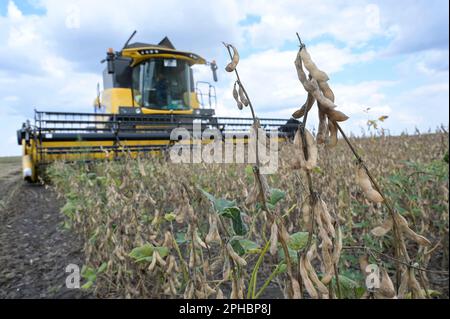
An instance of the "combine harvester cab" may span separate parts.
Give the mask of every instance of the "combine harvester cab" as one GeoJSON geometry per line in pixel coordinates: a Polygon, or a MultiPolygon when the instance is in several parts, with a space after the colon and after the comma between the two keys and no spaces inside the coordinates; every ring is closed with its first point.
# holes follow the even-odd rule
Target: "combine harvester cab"
{"type": "MultiPolygon", "coordinates": [[[[90,113],[35,111],[34,123],[26,122],[18,132],[18,144],[22,146],[23,162],[23,178],[31,182],[37,182],[44,166],[59,160],[70,162],[115,159],[128,155],[134,157],[144,153],[157,153],[177,143],[179,137],[170,135],[174,128],[184,128],[191,132],[195,127],[217,129],[224,134],[232,134],[237,140],[241,137],[245,140],[254,121],[250,118],[234,118],[216,117],[214,109],[216,98],[214,86],[207,82],[199,81],[194,85],[192,66],[199,64],[210,65],[214,80],[217,81],[216,62],[209,62],[193,53],[176,50],[168,38],[164,38],[158,45],[139,43],[128,44],[135,33],[134,32],[121,51],[116,53],[110,48],[104,61],[107,65],[103,73],[103,92],[99,92],[94,104],[94,111],[90,113]]],[[[283,139],[292,137],[299,124],[296,120],[274,119],[260,119],[261,125],[265,130],[279,129],[279,137],[283,139]]]]}

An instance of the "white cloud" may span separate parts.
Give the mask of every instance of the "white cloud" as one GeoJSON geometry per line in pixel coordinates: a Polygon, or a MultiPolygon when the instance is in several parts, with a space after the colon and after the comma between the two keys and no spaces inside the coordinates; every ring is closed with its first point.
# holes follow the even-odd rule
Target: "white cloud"
{"type": "Polygon", "coordinates": [[[261,16],[261,22],[246,27],[251,42],[253,46],[265,47],[273,45],[281,45],[286,41],[296,41],[295,35],[298,31],[304,40],[310,40],[325,35],[329,35],[351,46],[362,46],[373,37],[377,35],[386,35],[388,31],[380,27],[380,11],[378,5],[363,1],[332,1],[322,2],[310,0],[302,1],[290,1],[278,2],[270,1],[247,2],[245,7],[252,14],[261,16]]]}
{"type": "Polygon", "coordinates": [[[8,3],[7,9],[7,13],[9,17],[10,17],[12,21],[22,20],[23,19],[23,15],[14,2],[10,1],[8,3]]]}
{"type": "MultiPolygon", "coordinates": [[[[268,50],[259,52],[242,59],[239,64],[239,72],[242,80],[257,110],[274,115],[279,115],[276,117],[289,117],[296,108],[303,103],[306,98],[306,94],[298,80],[294,64],[297,52],[293,51],[268,50]]],[[[323,43],[308,48],[316,63],[321,69],[326,70],[329,75],[342,70],[346,65],[368,60],[372,57],[372,52],[361,54],[353,54],[348,48],[340,49],[328,43],[323,43]]],[[[226,104],[234,105],[235,103],[231,96],[232,88],[235,79],[234,74],[223,74],[227,80],[228,85],[223,87],[220,91],[221,97],[226,104]]]]}
{"type": "Polygon", "coordinates": [[[387,0],[379,0],[378,3],[381,9],[381,13],[382,27],[390,29],[393,38],[385,51],[390,54],[407,53],[413,53],[433,49],[448,49],[449,29],[449,1],[440,1],[418,0],[411,2],[407,0],[399,0],[395,1],[387,0]]]}
{"type": "MultiPolygon", "coordinates": [[[[17,112],[14,108],[10,107],[4,105],[2,99],[0,99],[0,117],[2,120],[0,130],[0,134],[2,134],[2,138],[0,142],[1,149],[0,156],[10,156],[19,155],[21,151],[20,147],[17,144],[17,137],[16,132],[20,127],[21,123],[23,123],[26,119],[26,117],[17,112]]],[[[14,103],[15,101],[11,101],[14,103]]]]}
{"type": "Polygon", "coordinates": [[[5,102],[15,102],[19,100],[20,99],[16,96],[12,95],[13,96],[5,96],[2,100],[5,102]]]}
{"type": "Polygon", "coordinates": [[[449,92],[449,84],[448,82],[446,83],[435,83],[418,87],[414,89],[411,93],[412,96],[425,96],[429,95],[448,94],[449,92]]]}
{"type": "Polygon", "coordinates": [[[330,43],[319,43],[321,44],[314,45],[307,48],[311,55],[313,56],[316,63],[321,69],[326,70],[326,72],[330,74],[343,70],[346,65],[358,63],[365,62],[369,61],[375,57],[375,52],[370,50],[362,53],[357,54],[352,52],[351,48],[339,48],[334,45],[330,43]]]}
{"type": "Polygon", "coordinates": [[[370,108],[370,113],[376,116],[387,115],[381,113],[389,113],[391,110],[387,102],[387,97],[382,92],[383,88],[395,85],[395,82],[383,81],[370,81],[368,82],[363,82],[355,84],[346,85],[338,84],[333,87],[336,97],[336,104],[341,107],[342,111],[350,114],[348,115],[359,115],[364,114],[366,109],[370,108]]]}

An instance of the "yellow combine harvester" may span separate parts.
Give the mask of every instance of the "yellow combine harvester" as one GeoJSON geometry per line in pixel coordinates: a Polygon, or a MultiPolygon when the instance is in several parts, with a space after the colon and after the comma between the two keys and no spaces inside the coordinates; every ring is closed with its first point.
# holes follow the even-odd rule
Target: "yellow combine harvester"
{"type": "MultiPolygon", "coordinates": [[[[177,137],[171,136],[172,129],[181,127],[192,131],[195,123],[203,130],[207,128],[215,128],[226,134],[232,134],[236,138],[246,138],[253,119],[216,117],[214,110],[216,99],[214,86],[207,82],[194,82],[192,66],[198,64],[209,65],[213,74],[214,81],[217,81],[217,67],[214,61],[208,62],[197,54],[177,50],[166,36],[158,45],[142,43],[129,43],[136,30],[118,53],[109,48],[105,61],[107,65],[103,74],[103,92],[99,92],[94,104],[94,112],[88,113],[35,111],[34,123],[27,121],[18,132],[18,142],[23,148],[23,178],[32,182],[37,181],[42,167],[56,160],[75,161],[87,161],[116,158],[128,154],[134,157],[141,153],[158,152],[177,142],[177,137]]],[[[295,120],[271,119],[261,119],[261,126],[266,129],[280,129],[280,138],[291,137],[299,124],[295,120]]]]}

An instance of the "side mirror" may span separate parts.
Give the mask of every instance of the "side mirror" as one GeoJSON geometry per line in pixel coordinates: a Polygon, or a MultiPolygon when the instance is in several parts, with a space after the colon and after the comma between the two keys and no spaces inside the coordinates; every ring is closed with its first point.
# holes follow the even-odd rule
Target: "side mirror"
{"type": "Polygon", "coordinates": [[[215,61],[212,61],[210,64],[211,69],[213,74],[213,79],[216,83],[218,80],[217,73],[217,69],[218,69],[217,65],[215,61]]]}
{"type": "Polygon", "coordinates": [[[114,54],[112,50],[111,48],[107,53],[107,59],[106,57],[107,65],[108,74],[113,74],[115,71],[114,58],[114,54]]]}

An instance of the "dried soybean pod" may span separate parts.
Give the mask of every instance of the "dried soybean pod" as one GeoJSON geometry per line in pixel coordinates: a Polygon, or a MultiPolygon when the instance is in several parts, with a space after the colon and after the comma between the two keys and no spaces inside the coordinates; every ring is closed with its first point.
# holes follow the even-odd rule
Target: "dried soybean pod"
{"type": "Polygon", "coordinates": [[[319,104],[320,103],[323,110],[328,115],[331,120],[338,121],[344,121],[349,118],[343,113],[339,111],[335,110],[336,106],[331,100],[324,96],[319,87],[318,83],[316,79],[308,80],[302,66],[302,59],[300,53],[300,50],[295,61],[296,70],[297,70],[298,77],[304,88],[307,92],[312,94],[319,104]]]}
{"type": "Polygon", "coordinates": [[[157,259],[156,258],[156,251],[155,249],[152,256],[152,260],[148,268],[149,271],[152,272],[153,272],[153,271],[155,268],[157,259]]]}
{"type": "Polygon", "coordinates": [[[403,273],[401,277],[400,284],[398,291],[398,298],[401,299],[405,298],[409,288],[409,278],[410,274],[408,269],[406,269],[403,273]]]}
{"type": "Polygon", "coordinates": [[[299,282],[295,279],[296,278],[291,277],[291,283],[293,294],[293,299],[301,299],[301,295],[299,282]]]}
{"type": "MultiPolygon", "coordinates": [[[[308,81],[307,78],[306,74],[303,69],[303,65],[301,56],[300,51],[298,52],[295,60],[294,63],[296,67],[298,77],[303,86],[305,85],[304,83],[308,81]]],[[[308,89],[307,91],[305,87],[305,89],[308,93],[309,91],[308,89]]]]}
{"type": "Polygon", "coordinates": [[[225,45],[228,47],[231,47],[233,51],[232,57],[232,61],[227,65],[225,69],[227,72],[231,72],[234,71],[239,61],[239,55],[237,50],[233,45],[229,44],[225,45]]]}
{"type": "Polygon", "coordinates": [[[335,122],[331,120],[328,120],[329,140],[328,138],[327,146],[329,147],[333,147],[337,145],[338,140],[337,136],[338,130],[335,122]]]}
{"type": "Polygon", "coordinates": [[[336,230],[336,235],[333,252],[332,255],[332,263],[336,265],[339,261],[343,245],[342,236],[342,231],[340,226],[338,226],[336,230]]]}
{"type": "Polygon", "coordinates": [[[326,140],[327,135],[328,137],[328,127],[327,118],[325,113],[322,109],[322,108],[319,102],[318,104],[319,104],[318,110],[319,116],[319,124],[317,134],[317,144],[323,144],[326,140]]]}
{"type": "Polygon", "coordinates": [[[286,241],[286,243],[290,241],[290,236],[283,224],[281,224],[281,229],[280,229],[278,234],[279,238],[282,238],[285,243],[286,241]]]}
{"type": "Polygon", "coordinates": [[[304,285],[306,290],[311,297],[311,298],[316,299],[319,297],[317,291],[308,275],[308,273],[305,266],[303,254],[300,258],[300,262],[299,266],[300,270],[300,274],[302,278],[303,285],[304,285]]]}
{"type": "Polygon", "coordinates": [[[335,96],[333,92],[327,82],[323,81],[318,81],[318,85],[320,89],[324,96],[334,103],[335,99],[335,96]]]}
{"type": "Polygon", "coordinates": [[[405,236],[406,236],[411,239],[418,243],[419,245],[426,246],[430,246],[431,244],[431,242],[426,238],[416,233],[408,227],[408,228],[403,229],[404,231],[405,236]]]}
{"type": "Polygon", "coordinates": [[[195,290],[195,294],[197,298],[198,299],[206,299],[207,297],[207,295],[204,289],[197,289],[195,290]]]}
{"type": "Polygon", "coordinates": [[[258,183],[258,199],[260,203],[264,202],[265,198],[268,198],[270,195],[270,188],[268,184],[266,175],[260,174],[255,174],[255,178],[259,178],[260,184],[261,182],[261,188],[258,183]]]}
{"type": "Polygon", "coordinates": [[[310,278],[317,288],[322,295],[327,295],[329,292],[327,288],[320,280],[317,275],[317,274],[312,266],[311,261],[314,253],[315,247],[315,245],[311,245],[310,249],[307,253],[305,258],[304,259],[304,266],[307,271],[310,278]]]}
{"type": "Polygon", "coordinates": [[[211,271],[213,272],[217,272],[224,263],[225,261],[223,257],[223,254],[221,254],[217,259],[213,261],[210,267],[211,271]]]}
{"type": "MultiPolygon", "coordinates": [[[[306,74],[303,69],[302,59],[301,56],[300,51],[299,51],[296,58],[295,62],[294,62],[296,67],[297,73],[299,80],[306,91],[315,94],[315,90],[319,91],[319,89],[317,83],[317,81],[314,85],[314,80],[308,80],[306,74]]],[[[316,95],[315,98],[317,99],[316,95]]]]}
{"type": "Polygon", "coordinates": [[[239,88],[239,96],[240,100],[244,106],[248,106],[249,104],[248,100],[241,84],[239,83],[238,82],[239,88]]]}
{"type": "Polygon", "coordinates": [[[157,250],[155,250],[154,255],[155,258],[156,256],[156,260],[158,264],[162,267],[165,267],[166,265],[166,263],[159,254],[157,250]]]}
{"type": "Polygon", "coordinates": [[[270,251],[271,255],[275,255],[277,253],[278,235],[278,227],[276,221],[274,220],[271,227],[270,242],[270,251]]]}
{"type": "Polygon", "coordinates": [[[303,202],[301,208],[302,215],[304,226],[306,227],[307,231],[311,232],[313,227],[312,223],[311,214],[311,207],[309,203],[310,199],[309,195],[303,202]]]}
{"type": "Polygon", "coordinates": [[[333,224],[332,225],[333,219],[329,213],[328,208],[325,202],[320,197],[318,201],[320,205],[320,216],[325,226],[328,233],[334,238],[335,236],[335,230],[333,224]]]}
{"type": "Polygon", "coordinates": [[[185,291],[183,295],[184,299],[192,299],[193,296],[195,291],[195,288],[192,282],[189,282],[186,287],[185,291]]]}
{"type": "Polygon", "coordinates": [[[304,116],[305,112],[310,110],[315,102],[315,100],[314,96],[310,93],[308,91],[307,98],[307,99],[304,104],[299,110],[295,111],[292,115],[293,118],[297,119],[303,116],[304,116]]]}
{"type": "Polygon", "coordinates": [[[432,244],[431,243],[428,239],[423,236],[419,235],[416,233],[411,229],[410,229],[407,221],[403,216],[398,213],[394,214],[396,220],[399,225],[401,230],[405,235],[407,237],[412,240],[416,241],[419,245],[425,246],[429,246],[432,244]]]}
{"type": "Polygon", "coordinates": [[[307,51],[306,47],[304,47],[300,49],[300,55],[304,64],[306,69],[307,69],[312,76],[312,77],[318,81],[328,81],[329,79],[328,75],[324,72],[318,69],[316,65],[312,60],[310,55],[307,51]]]}
{"type": "Polygon", "coordinates": [[[231,271],[231,266],[229,261],[228,259],[224,262],[222,270],[223,281],[227,281],[229,278],[231,271]]]}
{"type": "Polygon", "coordinates": [[[245,201],[245,205],[251,205],[257,202],[258,196],[258,187],[256,179],[255,179],[251,189],[249,191],[245,201]]]}
{"type": "Polygon", "coordinates": [[[238,106],[239,110],[242,110],[243,106],[241,102],[240,100],[239,102],[239,99],[238,92],[236,88],[237,82],[235,82],[233,88],[233,96],[237,104],[237,108],[238,106]]]}
{"type": "Polygon", "coordinates": [[[224,295],[222,290],[218,287],[217,286],[216,292],[217,290],[216,299],[224,299],[224,295]]]}
{"type": "Polygon", "coordinates": [[[176,295],[177,293],[177,289],[176,291],[175,285],[173,280],[169,280],[169,284],[171,293],[172,295],[176,295]]]}
{"type": "Polygon", "coordinates": [[[338,122],[342,122],[347,120],[349,117],[342,112],[334,109],[327,111],[327,114],[330,120],[338,122]]]}
{"type": "Polygon", "coordinates": [[[320,211],[322,210],[321,205],[319,200],[317,200],[313,208],[314,210],[314,217],[319,230],[319,235],[322,241],[322,249],[325,245],[329,247],[333,246],[332,245],[332,242],[329,236],[328,237],[328,233],[323,224],[321,216],[322,212],[320,211]]]}
{"type": "Polygon", "coordinates": [[[162,245],[163,246],[168,248],[172,248],[173,246],[173,240],[174,240],[170,231],[166,231],[168,232],[165,232],[165,236],[164,241],[162,245]]]}
{"type": "Polygon", "coordinates": [[[202,285],[206,292],[207,296],[209,296],[213,294],[216,294],[216,290],[212,289],[211,286],[210,287],[208,283],[203,283],[203,285],[202,285]]]}
{"type": "Polygon", "coordinates": [[[365,169],[360,165],[357,166],[356,175],[356,181],[357,183],[361,188],[364,192],[370,191],[372,188],[371,182],[365,171],[365,169]]]}
{"type": "Polygon", "coordinates": [[[330,253],[329,249],[332,246],[325,243],[322,243],[321,253],[324,266],[325,272],[321,280],[322,283],[326,285],[332,280],[334,272],[334,266],[332,261],[332,257],[330,253]]]}
{"type": "Polygon", "coordinates": [[[392,229],[393,225],[393,221],[391,217],[388,217],[381,225],[376,227],[371,230],[371,233],[375,236],[379,237],[383,236],[392,229]]]}
{"type": "Polygon", "coordinates": [[[383,297],[388,298],[393,298],[397,295],[396,294],[395,288],[385,268],[381,267],[380,272],[381,279],[380,282],[379,292],[383,297]]]}
{"type": "Polygon", "coordinates": [[[186,217],[186,207],[184,206],[176,209],[176,217],[175,219],[178,224],[183,223],[186,217]]]}
{"type": "Polygon", "coordinates": [[[194,230],[194,238],[197,244],[201,247],[207,249],[207,245],[205,243],[201,238],[199,235],[197,230],[194,230]]]}
{"type": "Polygon", "coordinates": [[[367,272],[366,271],[367,267],[369,264],[368,260],[368,256],[367,255],[363,255],[359,257],[359,261],[360,269],[364,276],[365,277],[367,276],[367,272]]]}
{"type": "Polygon", "coordinates": [[[239,299],[244,299],[244,295],[245,285],[244,277],[242,276],[239,281],[239,294],[238,292],[239,299]]]}
{"type": "Polygon", "coordinates": [[[238,286],[237,279],[233,278],[232,283],[232,287],[231,292],[230,299],[239,299],[239,295],[238,290],[239,290],[238,286]]]}
{"type": "Polygon", "coordinates": [[[258,176],[255,172],[254,175],[254,181],[252,186],[245,201],[246,206],[259,202],[263,202],[263,197],[267,197],[270,192],[269,185],[268,187],[266,176],[262,174],[258,176]],[[258,180],[258,178],[261,183],[263,189],[264,195],[261,193],[261,189],[258,180]]]}
{"type": "Polygon", "coordinates": [[[319,89],[317,81],[313,79],[311,83],[313,87],[314,88],[312,92],[318,103],[318,107],[324,112],[328,115],[329,119],[334,121],[341,122],[347,120],[349,117],[342,112],[337,110],[336,111],[336,106],[333,101],[332,101],[326,97],[324,95],[319,89]]]}
{"type": "Polygon", "coordinates": [[[209,217],[209,224],[210,226],[209,231],[205,239],[205,242],[208,244],[215,241],[220,241],[221,238],[220,237],[217,226],[217,217],[214,215],[210,214],[209,217]]]}
{"type": "Polygon", "coordinates": [[[239,103],[239,98],[237,89],[236,88],[237,82],[235,82],[233,86],[233,97],[237,103],[238,101],[239,103]]]}
{"type": "Polygon", "coordinates": [[[318,150],[313,135],[306,129],[304,129],[305,134],[305,138],[307,146],[308,154],[308,159],[305,163],[305,168],[309,170],[310,170],[314,169],[317,165],[318,155],[318,150]]]}
{"type": "Polygon", "coordinates": [[[188,265],[190,269],[194,268],[195,266],[195,253],[193,249],[190,252],[189,263],[188,265]]]}
{"type": "Polygon", "coordinates": [[[247,262],[235,252],[230,243],[227,243],[226,247],[229,255],[237,264],[243,267],[245,267],[247,264],[247,262]]]}
{"type": "Polygon", "coordinates": [[[414,272],[414,268],[410,267],[409,272],[409,285],[411,292],[411,298],[420,299],[425,299],[424,293],[423,292],[415,276],[414,272]]]}
{"type": "Polygon", "coordinates": [[[304,156],[303,147],[303,143],[300,129],[298,129],[295,134],[293,143],[294,145],[294,156],[292,162],[292,168],[294,169],[298,169],[304,167],[305,167],[306,161],[304,156]]]}
{"type": "Polygon", "coordinates": [[[356,180],[359,185],[368,199],[376,203],[380,203],[383,202],[383,199],[379,192],[374,189],[373,188],[370,180],[367,174],[365,169],[362,165],[358,165],[357,168],[357,173],[356,171],[357,178],[356,180]]]}
{"type": "Polygon", "coordinates": [[[174,267],[174,257],[171,255],[168,259],[167,270],[166,268],[166,273],[170,274],[172,271],[174,267]]]}

